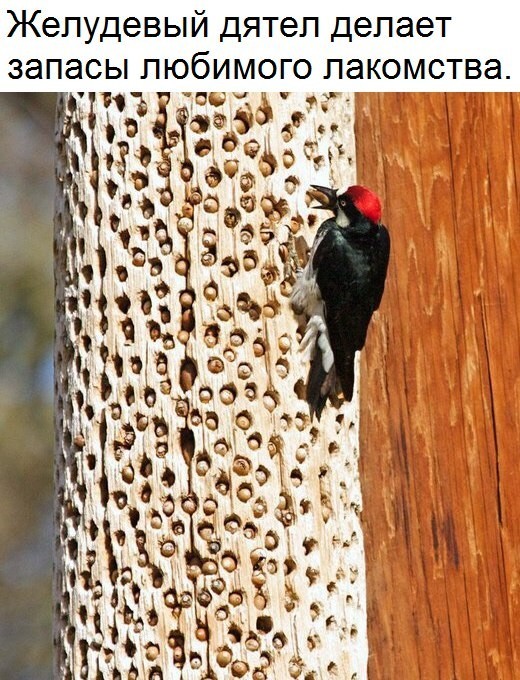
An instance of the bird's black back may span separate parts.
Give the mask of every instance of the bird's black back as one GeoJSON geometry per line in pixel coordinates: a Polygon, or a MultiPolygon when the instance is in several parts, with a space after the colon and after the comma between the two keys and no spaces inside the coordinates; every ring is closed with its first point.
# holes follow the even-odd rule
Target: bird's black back
{"type": "Polygon", "coordinates": [[[312,263],[317,275],[317,281],[325,307],[326,320],[335,362],[336,370],[346,399],[351,399],[353,390],[353,365],[355,352],[364,346],[368,327],[372,314],[379,306],[383,293],[390,251],[390,241],[387,229],[382,225],[377,225],[362,217],[345,227],[339,227],[333,219],[325,221],[320,229],[324,234],[314,254],[312,263]]]}

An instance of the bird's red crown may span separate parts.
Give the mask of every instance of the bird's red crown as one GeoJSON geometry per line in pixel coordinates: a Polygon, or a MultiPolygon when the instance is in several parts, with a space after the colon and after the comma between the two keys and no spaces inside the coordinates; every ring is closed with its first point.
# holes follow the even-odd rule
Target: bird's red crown
{"type": "Polygon", "coordinates": [[[359,212],[371,221],[377,224],[381,222],[382,210],[381,202],[377,195],[365,187],[360,185],[354,185],[349,187],[345,193],[351,200],[359,212]]]}

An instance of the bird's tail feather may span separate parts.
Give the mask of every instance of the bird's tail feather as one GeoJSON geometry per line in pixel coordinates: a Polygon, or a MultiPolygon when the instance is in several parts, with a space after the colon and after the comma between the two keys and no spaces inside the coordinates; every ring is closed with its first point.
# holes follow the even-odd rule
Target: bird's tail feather
{"type": "Polygon", "coordinates": [[[327,392],[323,393],[322,387],[326,380],[327,374],[323,367],[321,352],[318,350],[311,362],[308,378],[306,396],[310,411],[311,419],[314,413],[319,421],[321,414],[326,403],[328,394],[327,392]]]}
{"type": "Polygon", "coordinates": [[[309,405],[311,416],[315,413],[319,421],[327,399],[335,390],[336,376],[333,353],[329,338],[321,302],[319,307],[315,309],[307,324],[306,330],[300,348],[303,355],[311,361],[307,383],[306,397],[309,405]]]}
{"type": "Polygon", "coordinates": [[[355,352],[344,357],[344,361],[342,363],[341,371],[338,371],[341,386],[343,393],[344,399],[349,402],[352,400],[353,396],[355,377],[354,365],[355,361],[355,352]]]}
{"type": "MultiPolygon", "coordinates": [[[[307,399],[311,416],[315,413],[318,421],[327,402],[327,398],[335,393],[336,387],[336,370],[333,353],[330,341],[322,303],[315,309],[308,322],[302,342],[300,346],[300,350],[306,360],[310,361],[310,367],[307,382],[307,399]]],[[[352,395],[354,387],[354,357],[351,356],[340,379],[341,384],[348,400],[352,399],[352,395]]]]}
{"type": "Polygon", "coordinates": [[[334,394],[336,385],[336,373],[334,364],[327,372],[323,367],[323,359],[321,351],[318,347],[315,356],[311,362],[308,378],[306,398],[309,405],[311,418],[314,413],[319,421],[328,398],[334,394]]]}

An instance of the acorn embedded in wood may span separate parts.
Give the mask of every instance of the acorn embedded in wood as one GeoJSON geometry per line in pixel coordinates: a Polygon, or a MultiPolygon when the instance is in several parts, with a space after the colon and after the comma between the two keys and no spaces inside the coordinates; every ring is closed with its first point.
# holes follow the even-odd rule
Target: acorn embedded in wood
{"type": "Polygon", "coordinates": [[[238,210],[234,208],[227,208],[224,215],[224,223],[226,227],[232,229],[236,227],[240,221],[240,214],[238,210]]]}
{"type": "Polygon", "coordinates": [[[217,318],[222,321],[229,321],[231,318],[231,312],[229,308],[225,306],[221,307],[219,307],[217,311],[217,318]]]}
{"type": "Polygon", "coordinates": [[[203,157],[209,154],[211,150],[211,142],[206,139],[200,139],[195,145],[195,152],[198,156],[203,157]]]}
{"type": "Polygon", "coordinates": [[[169,499],[168,499],[164,501],[162,508],[164,514],[168,517],[169,517],[173,514],[174,510],[174,504],[173,500],[169,499]]]}
{"type": "Polygon", "coordinates": [[[146,654],[146,658],[150,661],[155,661],[159,655],[159,647],[155,645],[150,645],[147,647],[146,654]]]}
{"type": "Polygon", "coordinates": [[[190,128],[194,133],[198,134],[206,132],[209,126],[209,121],[208,117],[196,115],[190,123],[190,128]]]}
{"type": "Polygon", "coordinates": [[[213,393],[212,392],[211,388],[207,387],[202,387],[199,393],[199,397],[202,403],[208,403],[211,401],[213,393]]]}
{"type": "Polygon", "coordinates": [[[231,670],[233,677],[241,678],[247,674],[249,667],[247,663],[238,659],[237,661],[233,662],[232,667],[231,665],[231,670]]]}
{"type": "Polygon", "coordinates": [[[144,264],[146,260],[144,252],[142,250],[135,248],[133,252],[132,264],[134,264],[134,266],[140,267],[144,266],[144,264]]]}
{"type": "Polygon", "coordinates": [[[238,375],[239,378],[244,380],[249,378],[250,377],[252,373],[252,369],[250,365],[248,364],[240,364],[237,371],[238,375]]]}
{"type": "Polygon", "coordinates": [[[188,514],[191,515],[196,512],[198,505],[197,499],[194,495],[190,495],[182,500],[181,505],[182,509],[188,514]]]}
{"type": "Polygon", "coordinates": [[[175,266],[175,271],[178,275],[182,276],[186,276],[190,266],[190,262],[187,259],[183,258],[179,258],[176,263],[175,266]]]}
{"type": "Polygon", "coordinates": [[[256,268],[257,262],[256,257],[252,254],[246,254],[243,260],[244,269],[247,271],[250,271],[256,268]]]}
{"type": "Polygon", "coordinates": [[[246,484],[242,484],[237,491],[237,498],[242,502],[246,502],[250,500],[252,496],[252,490],[251,485],[246,484]]]}
{"type": "Polygon", "coordinates": [[[204,205],[203,205],[205,212],[210,213],[215,213],[218,211],[219,205],[218,201],[216,197],[210,197],[212,196],[208,197],[204,200],[204,205]]]}
{"type": "Polygon", "coordinates": [[[251,579],[252,584],[257,588],[261,588],[265,585],[267,578],[265,574],[261,571],[254,571],[252,576],[251,579]]]}
{"type": "Polygon", "coordinates": [[[216,660],[218,665],[223,668],[229,665],[232,659],[231,651],[227,648],[223,648],[217,652],[216,656],[216,660]]]}
{"type": "Polygon", "coordinates": [[[240,239],[242,243],[246,245],[250,243],[252,243],[251,242],[253,238],[253,231],[251,225],[246,225],[248,226],[243,227],[240,232],[240,239]]]}
{"type": "Polygon", "coordinates": [[[181,179],[186,182],[190,181],[193,173],[193,167],[190,161],[182,165],[180,173],[181,179]]]}
{"type": "Polygon", "coordinates": [[[234,160],[229,160],[224,163],[224,170],[227,176],[231,178],[235,175],[238,170],[238,161],[234,160]]]}
{"type": "Polygon", "coordinates": [[[249,428],[252,424],[251,415],[247,412],[241,412],[236,418],[236,424],[240,429],[245,430],[249,428]]]}
{"type": "Polygon", "coordinates": [[[234,402],[235,398],[236,395],[234,390],[226,387],[227,388],[223,388],[220,392],[220,398],[223,404],[228,405],[232,404],[234,402]]]}
{"type": "Polygon", "coordinates": [[[259,143],[255,140],[251,140],[245,144],[243,148],[246,155],[252,158],[254,158],[257,154],[260,148],[260,147],[259,143]]]}
{"type": "Polygon", "coordinates": [[[215,232],[211,231],[205,231],[202,236],[202,243],[205,248],[215,248],[217,242],[217,238],[215,232]]]}
{"type": "Polygon", "coordinates": [[[203,506],[203,510],[205,514],[210,516],[214,514],[217,508],[217,504],[215,500],[211,498],[209,498],[204,501],[203,506]]]}
{"type": "Polygon", "coordinates": [[[216,129],[219,130],[225,127],[227,119],[226,116],[221,113],[215,113],[213,117],[213,124],[216,129]]]}
{"type": "Polygon", "coordinates": [[[222,92],[211,92],[208,97],[210,104],[216,107],[221,106],[226,100],[226,93],[222,92]]]}
{"type": "Polygon", "coordinates": [[[221,269],[221,273],[225,276],[232,277],[239,271],[239,267],[238,263],[235,259],[231,257],[226,257],[222,262],[221,269]]]}
{"type": "Polygon", "coordinates": [[[245,646],[248,651],[256,652],[260,648],[260,644],[257,637],[252,635],[251,636],[247,638],[245,642],[245,646]]]}
{"type": "Polygon", "coordinates": [[[237,560],[235,556],[229,554],[223,556],[221,562],[222,566],[226,571],[230,572],[234,571],[237,567],[237,560]]]}
{"type": "Polygon", "coordinates": [[[229,133],[224,137],[222,145],[223,150],[227,152],[231,152],[235,150],[237,143],[236,137],[233,133],[229,133]]]}
{"type": "Polygon", "coordinates": [[[171,541],[167,541],[162,545],[161,550],[161,554],[166,557],[171,557],[175,552],[175,547],[173,542],[171,541]]]}
{"type": "Polygon", "coordinates": [[[161,193],[160,201],[163,206],[169,206],[173,199],[173,196],[170,190],[166,189],[161,193]]]}
{"type": "Polygon", "coordinates": [[[243,457],[236,457],[233,463],[232,471],[239,476],[244,476],[249,474],[251,470],[251,464],[249,460],[243,457]]]}
{"type": "Polygon", "coordinates": [[[184,309],[191,308],[195,299],[195,292],[192,290],[183,290],[179,296],[179,300],[181,305],[184,309]]]}
{"type": "Polygon", "coordinates": [[[258,339],[253,342],[253,350],[255,357],[260,357],[264,355],[265,353],[265,345],[263,341],[264,340],[258,339]]]}
{"type": "Polygon", "coordinates": [[[194,362],[190,358],[186,358],[186,359],[181,366],[180,373],[180,385],[182,390],[186,392],[192,389],[195,380],[197,376],[197,370],[194,362]]]}
{"type": "Polygon", "coordinates": [[[219,421],[218,417],[216,413],[208,413],[206,416],[205,423],[206,427],[211,431],[213,431],[217,430],[219,421]]]}
{"type": "Polygon", "coordinates": [[[208,251],[201,254],[201,262],[203,266],[208,267],[214,265],[216,261],[216,257],[214,253],[215,252],[208,251]]]}

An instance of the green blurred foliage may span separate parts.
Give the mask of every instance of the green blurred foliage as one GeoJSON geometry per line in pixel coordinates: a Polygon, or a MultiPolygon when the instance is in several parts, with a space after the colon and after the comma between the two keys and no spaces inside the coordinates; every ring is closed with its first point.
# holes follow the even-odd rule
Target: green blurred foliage
{"type": "Polygon", "coordinates": [[[0,208],[1,264],[0,273],[0,677],[12,680],[46,680],[51,678],[52,634],[51,574],[53,540],[52,513],[53,445],[52,420],[52,352],[54,305],[52,250],[54,177],[54,121],[55,95],[47,93],[0,93],[0,208]]]}

